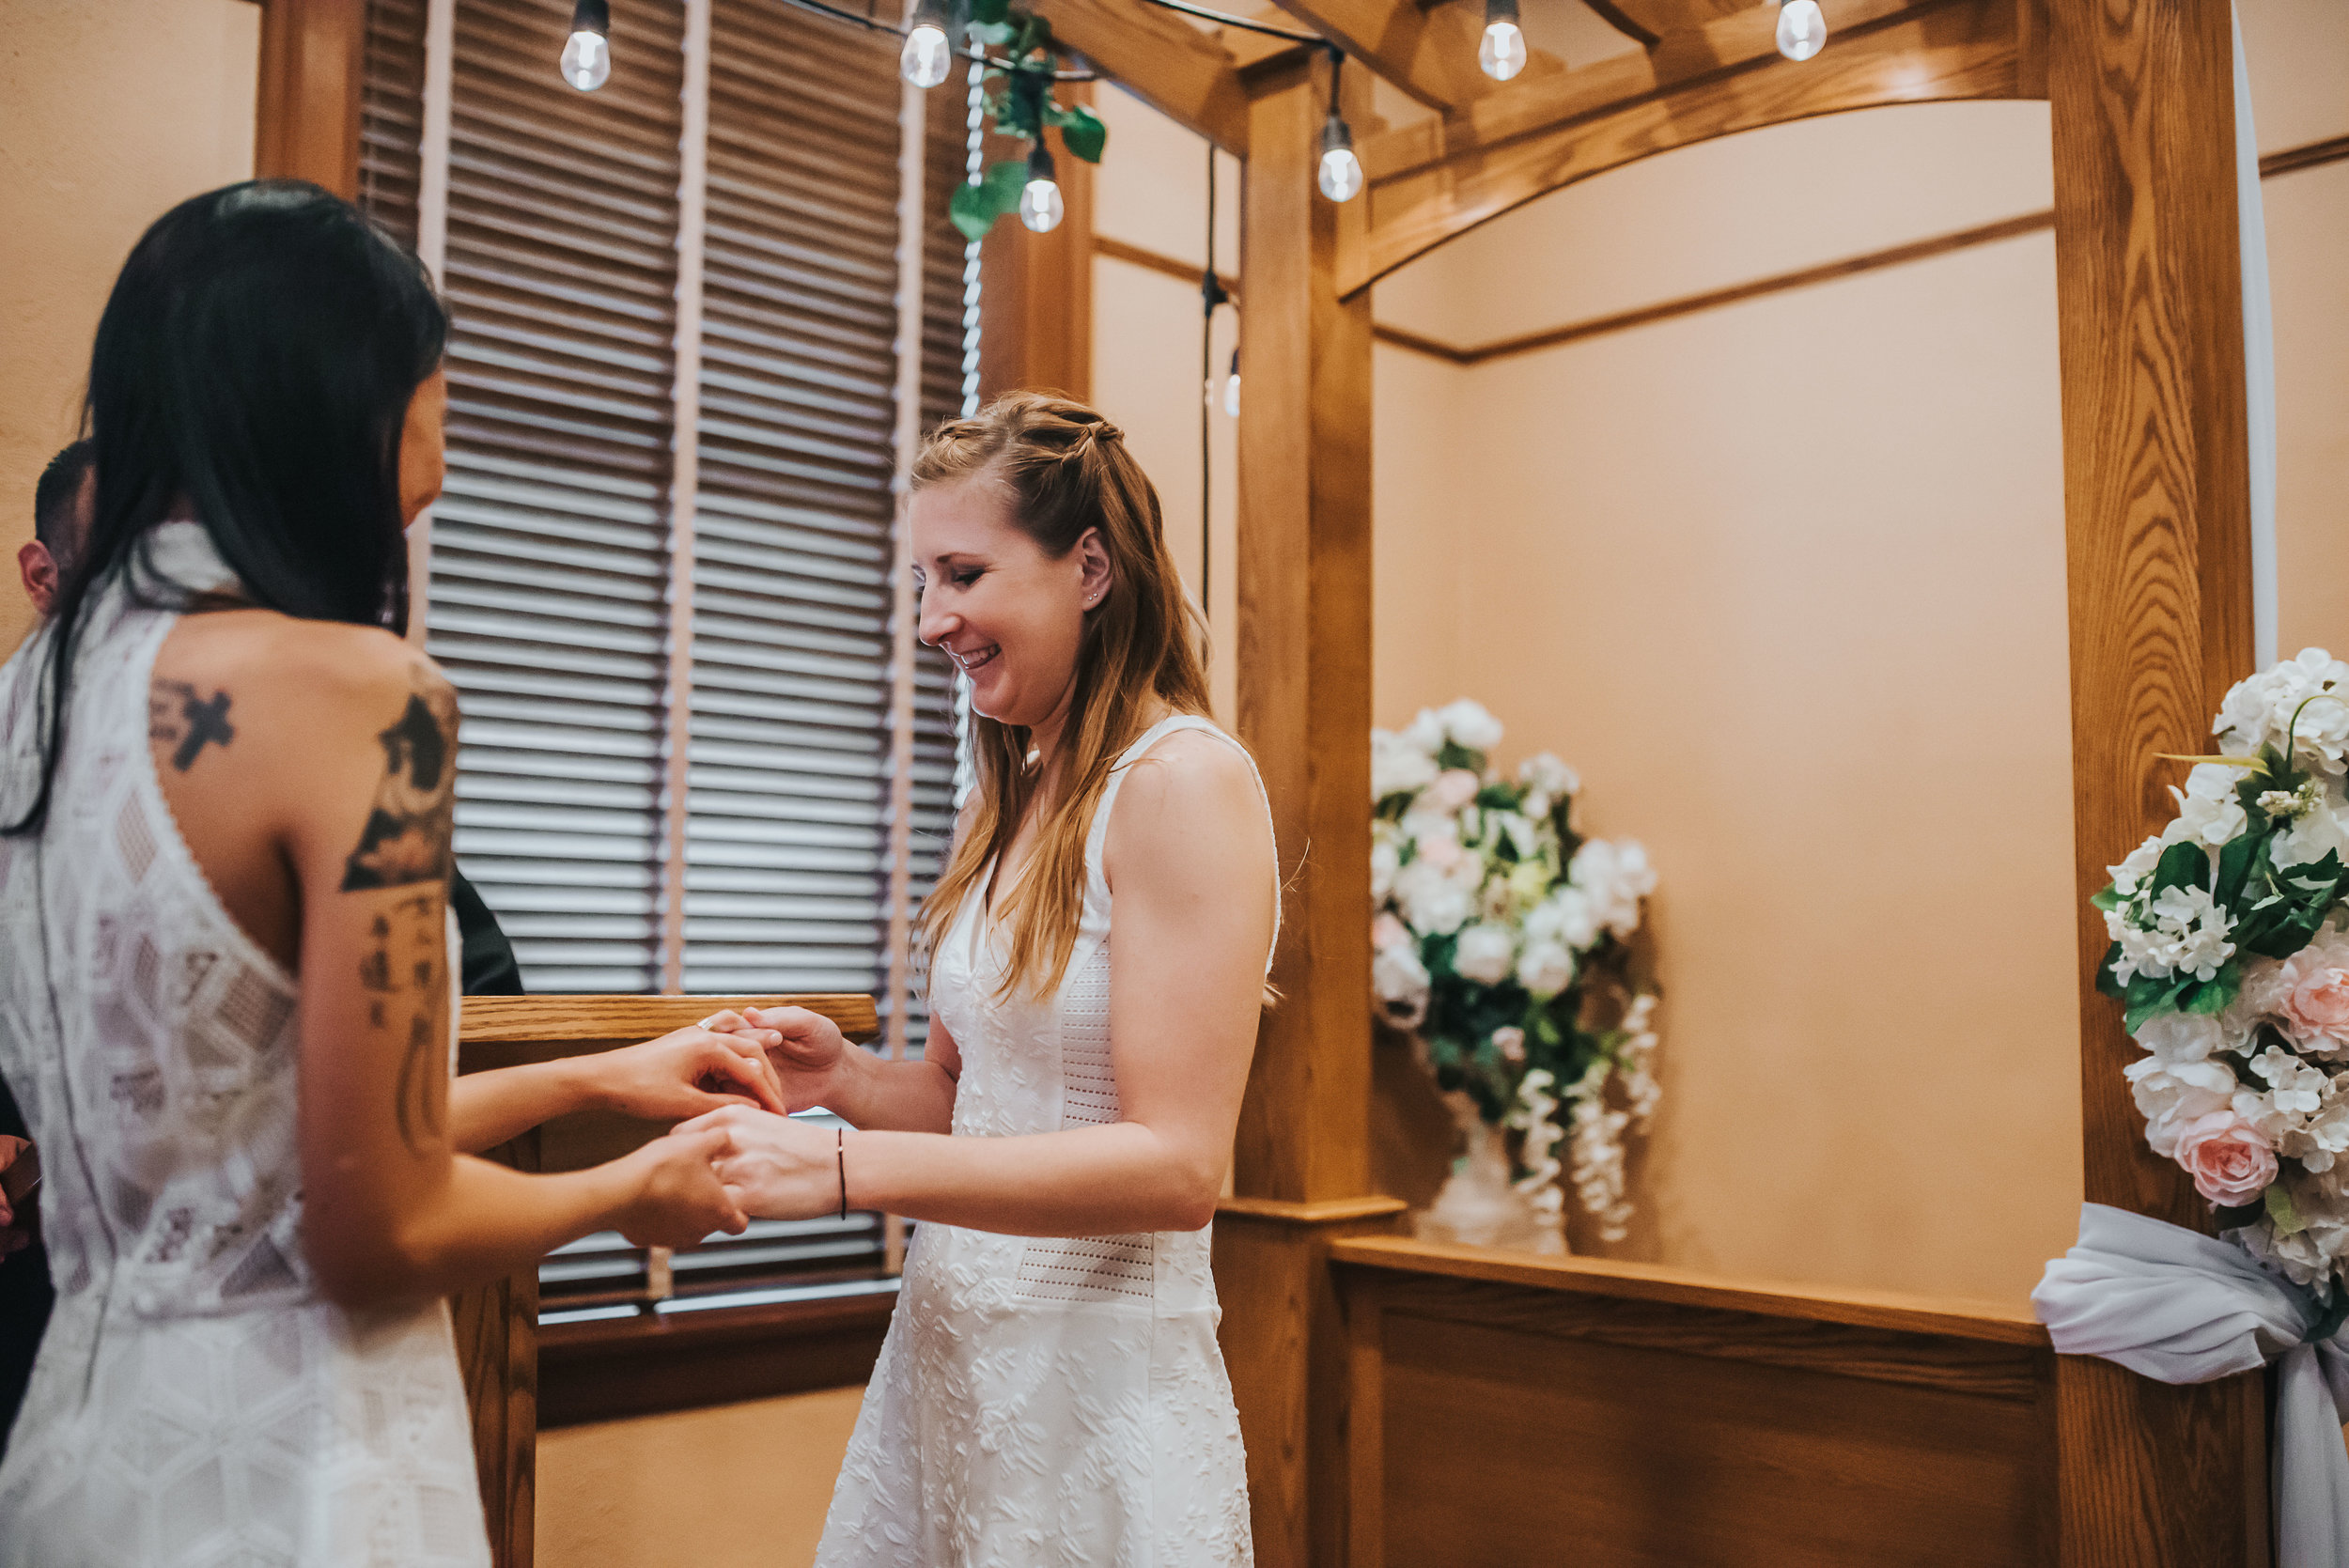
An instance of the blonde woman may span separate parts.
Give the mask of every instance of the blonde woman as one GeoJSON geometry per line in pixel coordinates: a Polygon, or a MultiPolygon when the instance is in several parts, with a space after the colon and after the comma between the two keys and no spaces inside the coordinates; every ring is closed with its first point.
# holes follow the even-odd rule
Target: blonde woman
{"type": "Polygon", "coordinates": [[[925,642],[945,650],[971,682],[979,782],[946,871],[924,910],[932,1019],[925,1061],[893,1063],[850,1048],[820,1017],[776,1009],[739,1021],[785,1035],[773,1056],[793,1110],[826,1106],[853,1126],[844,1134],[743,1109],[712,1112],[679,1130],[725,1129],[720,1175],[749,1214],[784,1217],[877,1207],[921,1220],[895,1315],[843,1468],[817,1560],[820,1565],[1067,1564],[1202,1568],[1252,1561],[1241,1437],[1220,1350],[1207,1229],[1226,1171],[1277,927],[1278,886],[1268,809],[1248,754],[1208,720],[1194,621],[1164,542],[1156,493],[1112,424],[1067,400],[1019,394],[936,432],[916,462],[910,517],[925,642]]]}

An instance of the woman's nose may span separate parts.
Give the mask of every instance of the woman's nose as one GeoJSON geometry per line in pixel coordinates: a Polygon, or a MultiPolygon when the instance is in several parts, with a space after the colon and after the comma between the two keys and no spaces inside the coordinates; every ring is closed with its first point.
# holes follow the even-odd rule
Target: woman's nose
{"type": "Polygon", "coordinates": [[[952,613],[933,607],[930,595],[926,592],[920,596],[917,617],[917,637],[924,644],[938,645],[956,629],[960,619],[952,613]]]}

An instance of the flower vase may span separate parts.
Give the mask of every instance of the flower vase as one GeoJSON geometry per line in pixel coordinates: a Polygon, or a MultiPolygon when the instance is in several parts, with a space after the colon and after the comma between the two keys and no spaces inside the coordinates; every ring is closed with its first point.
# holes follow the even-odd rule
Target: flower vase
{"type": "Polygon", "coordinates": [[[1444,1095],[1461,1127],[1467,1147],[1433,1203],[1414,1217],[1414,1232],[1420,1238],[1554,1254],[1567,1251],[1562,1219],[1546,1220],[1530,1199],[1516,1188],[1502,1132],[1483,1120],[1470,1096],[1456,1093],[1444,1095]]]}

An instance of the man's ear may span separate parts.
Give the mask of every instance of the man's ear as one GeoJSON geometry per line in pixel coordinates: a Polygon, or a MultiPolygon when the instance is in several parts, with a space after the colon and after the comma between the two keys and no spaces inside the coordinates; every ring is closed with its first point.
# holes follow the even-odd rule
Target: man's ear
{"type": "Polygon", "coordinates": [[[1112,564],[1098,528],[1087,529],[1079,543],[1082,601],[1087,610],[1097,608],[1106,596],[1113,578],[1112,564]]]}
{"type": "Polygon", "coordinates": [[[57,564],[46,546],[36,539],[25,543],[18,552],[21,578],[25,591],[39,614],[45,618],[51,612],[58,587],[59,578],[57,564]]]}

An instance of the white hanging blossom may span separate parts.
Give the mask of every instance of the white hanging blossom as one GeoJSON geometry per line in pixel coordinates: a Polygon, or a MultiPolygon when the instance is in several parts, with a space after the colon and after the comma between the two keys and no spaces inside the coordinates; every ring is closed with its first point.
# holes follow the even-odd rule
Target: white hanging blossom
{"type": "Polygon", "coordinates": [[[1514,1183],[1516,1190],[1528,1197],[1545,1224],[1556,1224],[1563,1213],[1563,1196],[1558,1179],[1563,1168],[1551,1150],[1566,1136],[1554,1118],[1561,1103],[1552,1092],[1556,1079],[1547,1069],[1534,1068],[1520,1080],[1517,1100],[1505,1124],[1523,1132],[1520,1159],[1528,1173],[1514,1183]]]}

